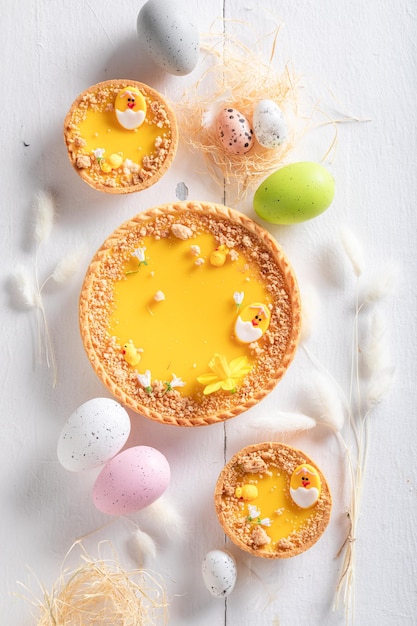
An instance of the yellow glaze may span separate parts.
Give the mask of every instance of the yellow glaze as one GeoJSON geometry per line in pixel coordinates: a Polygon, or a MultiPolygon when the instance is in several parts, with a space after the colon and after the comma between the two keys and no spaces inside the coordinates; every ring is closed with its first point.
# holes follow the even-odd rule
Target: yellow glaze
{"type": "Polygon", "coordinates": [[[110,93],[107,101],[97,110],[90,107],[86,109],[84,117],[77,125],[80,136],[86,143],[82,150],[84,154],[91,155],[96,151],[103,156],[99,157],[101,170],[106,171],[108,167],[115,168],[109,162],[111,156],[113,161],[118,162],[118,168],[127,159],[142,167],[143,156],[155,155],[155,140],[159,137],[170,138],[170,129],[165,127],[160,128],[152,122],[151,116],[146,117],[141,126],[132,130],[124,129],[118,121],[114,109],[114,94],[110,93]]]}
{"type": "MultiPolygon", "coordinates": [[[[195,379],[208,373],[210,363],[215,354],[223,355],[229,363],[239,357],[246,356],[250,365],[254,364],[250,349],[236,340],[232,331],[236,315],[236,304],[232,295],[237,291],[242,291],[249,302],[261,301],[269,304],[272,300],[263,283],[258,271],[241,252],[235,261],[228,256],[221,268],[212,266],[208,259],[217,245],[213,234],[201,233],[183,241],[171,235],[159,240],[149,237],[141,239],[139,256],[133,253],[125,268],[126,277],[114,284],[114,310],[109,323],[109,330],[121,347],[130,339],[143,349],[140,365],[136,368],[141,375],[149,369],[152,380],[170,381],[173,375],[185,382],[185,386],[175,388],[182,395],[202,396],[205,387],[195,379]],[[155,301],[154,296],[159,290],[166,296],[162,304],[155,301]],[[199,259],[195,255],[195,246],[199,246],[199,259]]],[[[220,389],[219,393],[232,393],[220,389]]]]}
{"type": "Polygon", "coordinates": [[[307,510],[299,508],[292,500],[289,490],[289,476],[284,472],[272,467],[272,476],[265,473],[259,474],[245,474],[245,482],[255,485],[258,491],[258,496],[249,502],[242,501],[236,514],[236,518],[249,517],[253,506],[259,510],[259,516],[252,519],[251,524],[255,525],[266,519],[270,520],[271,526],[260,524],[271,539],[271,543],[263,546],[261,550],[274,551],[276,542],[287,537],[292,532],[300,529],[314,514],[314,510],[307,510]]]}

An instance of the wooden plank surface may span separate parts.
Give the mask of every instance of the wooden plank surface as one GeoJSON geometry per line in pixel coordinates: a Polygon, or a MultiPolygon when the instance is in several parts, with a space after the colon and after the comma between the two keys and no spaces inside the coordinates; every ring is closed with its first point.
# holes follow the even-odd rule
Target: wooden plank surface
{"type": "MultiPolygon", "coordinates": [[[[17,3],[2,0],[0,30],[3,51],[0,69],[3,116],[0,133],[2,155],[0,233],[4,254],[2,271],[1,379],[0,532],[3,564],[0,574],[0,622],[8,626],[32,625],[30,604],[15,596],[19,580],[41,594],[30,568],[48,590],[56,579],[67,551],[82,536],[87,550],[95,556],[100,541],[109,541],[129,569],[139,564],[131,544],[135,523],[154,536],[158,546],[156,559],[145,564],[165,577],[171,602],[169,623],[175,626],[338,626],[346,622],[343,609],[331,610],[342,561],[335,557],[346,533],[346,513],[349,502],[344,465],[346,456],[334,435],[322,428],[284,438],[313,457],[327,476],[335,499],[330,527],[318,544],[305,554],[284,562],[269,562],[243,554],[225,539],[215,516],[212,500],[215,482],[224,462],[245,445],[262,441],[271,434],[253,426],[258,420],[279,410],[309,412],[308,387],[314,367],[303,346],[283,381],[261,404],[226,424],[190,429],[159,425],[133,413],[129,445],[146,444],[160,449],[169,459],[173,476],[166,498],[184,519],[183,532],[166,529],[145,511],[111,522],[94,508],[90,497],[96,470],[82,476],[65,471],[56,460],[56,441],[65,419],[81,404],[92,397],[107,395],[87,361],[79,336],[77,313],[79,290],[90,258],[112,230],[137,212],[175,200],[177,183],[185,182],[191,199],[227,203],[253,217],[252,196],[236,201],[229,185],[219,185],[207,175],[204,157],[181,144],[175,162],[159,184],[131,197],[106,196],[89,188],[75,176],[67,157],[62,135],[63,118],[75,97],[89,85],[111,78],[133,78],[151,85],[179,105],[183,93],[200,78],[210,55],[202,51],[199,66],[187,77],[173,77],[155,68],[140,53],[135,28],[136,17],[142,2],[115,3],[108,0],[41,1],[17,3]],[[44,301],[58,368],[58,385],[52,389],[50,370],[38,360],[36,312],[18,310],[10,297],[9,278],[20,267],[33,269],[35,258],[32,236],[31,204],[38,189],[50,189],[58,199],[58,214],[50,239],[40,250],[38,261],[40,279],[47,277],[63,254],[84,244],[86,253],[73,279],[59,289],[45,288],[44,301]],[[238,584],[227,601],[212,598],[203,585],[200,565],[207,550],[226,547],[234,555],[238,566],[238,584]]],[[[416,390],[415,186],[416,140],[416,7],[411,0],[371,2],[288,1],[199,0],[189,4],[204,43],[209,32],[226,32],[258,52],[265,63],[269,60],[277,24],[281,25],[271,66],[278,73],[289,65],[299,80],[299,112],[306,126],[287,161],[307,160],[324,162],[336,179],[336,195],[331,209],[315,220],[291,227],[268,226],[291,260],[312,314],[310,292],[317,296],[318,305],[307,347],[349,393],[356,281],[340,245],[340,228],[346,224],[360,241],[365,253],[364,279],[370,279],[389,262],[398,262],[401,278],[393,295],[380,303],[397,372],[392,392],[372,413],[362,506],[356,541],[356,626],[414,626],[417,612],[416,587],[416,390]]],[[[74,565],[79,555],[74,551],[67,564],[74,565]]]]}

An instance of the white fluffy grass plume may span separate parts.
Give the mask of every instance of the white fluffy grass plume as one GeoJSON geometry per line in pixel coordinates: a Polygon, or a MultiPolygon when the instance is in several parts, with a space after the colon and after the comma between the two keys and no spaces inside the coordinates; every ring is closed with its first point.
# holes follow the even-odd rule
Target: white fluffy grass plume
{"type": "Polygon", "coordinates": [[[52,280],[56,283],[61,284],[65,282],[71,278],[75,273],[78,269],[82,258],[85,252],[85,248],[83,246],[72,251],[61,259],[58,262],[51,276],[52,280]]]}
{"type": "Polygon", "coordinates": [[[157,554],[157,546],[155,541],[150,535],[143,531],[139,528],[137,528],[132,538],[131,543],[135,553],[136,558],[142,565],[144,561],[149,559],[154,560],[157,554]]]}
{"type": "Polygon", "coordinates": [[[345,413],[342,392],[334,381],[330,378],[316,371],[309,373],[309,393],[311,401],[312,413],[317,422],[327,426],[335,431],[340,431],[343,427],[345,419],[345,413]]]}
{"type": "Polygon", "coordinates": [[[281,411],[273,412],[269,411],[267,414],[256,417],[249,423],[245,425],[245,428],[254,429],[265,439],[275,440],[281,434],[301,432],[316,427],[316,422],[313,418],[298,412],[285,412],[281,411]]]}
{"type": "Polygon", "coordinates": [[[33,233],[35,241],[39,245],[49,237],[52,229],[55,215],[55,201],[52,195],[49,191],[42,190],[38,192],[35,198],[33,207],[34,211],[34,226],[33,233]]]}
{"type": "Polygon", "coordinates": [[[395,262],[386,263],[368,282],[361,292],[362,301],[367,304],[375,304],[387,296],[392,294],[398,287],[400,280],[400,268],[395,262]]]}
{"type": "Polygon", "coordinates": [[[375,310],[369,321],[369,326],[367,336],[368,342],[363,350],[364,360],[369,376],[366,386],[366,401],[370,409],[377,404],[390,392],[394,379],[395,370],[392,359],[387,339],[386,326],[385,321],[379,310],[375,310]]]}
{"type": "Polygon", "coordinates": [[[25,268],[20,267],[10,276],[10,290],[13,303],[16,307],[24,310],[31,309],[39,305],[39,296],[32,279],[25,268]]]}
{"type": "Polygon", "coordinates": [[[141,516],[155,529],[164,531],[168,535],[172,535],[173,533],[178,537],[182,537],[185,533],[186,527],[184,518],[175,506],[170,502],[168,498],[164,495],[153,503],[141,511],[141,516]]]}
{"type": "Polygon", "coordinates": [[[320,301],[316,290],[310,286],[303,289],[301,293],[302,307],[302,322],[300,339],[300,343],[303,343],[308,340],[312,333],[317,320],[320,306],[320,301]]]}
{"type": "Polygon", "coordinates": [[[362,244],[349,227],[343,226],[340,232],[340,239],[347,257],[352,267],[354,274],[358,277],[362,274],[364,267],[364,254],[362,244]]]}

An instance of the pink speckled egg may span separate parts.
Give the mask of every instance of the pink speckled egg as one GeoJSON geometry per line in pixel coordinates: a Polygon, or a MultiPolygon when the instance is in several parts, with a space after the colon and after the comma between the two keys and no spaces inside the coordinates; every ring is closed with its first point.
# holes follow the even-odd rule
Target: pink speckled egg
{"type": "Polygon", "coordinates": [[[97,478],[93,488],[92,495],[94,504],[101,512],[111,515],[124,515],[140,510],[151,504],[161,496],[169,485],[170,477],[170,468],[167,460],[163,454],[154,448],[146,446],[136,446],[123,451],[107,463],[97,478]]]}
{"type": "Polygon", "coordinates": [[[228,108],[222,110],[219,114],[216,121],[217,131],[221,144],[228,153],[238,155],[247,153],[251,148],[253,144],[253,131],[246,117],[236,109],[232,108],[228,108]]]}

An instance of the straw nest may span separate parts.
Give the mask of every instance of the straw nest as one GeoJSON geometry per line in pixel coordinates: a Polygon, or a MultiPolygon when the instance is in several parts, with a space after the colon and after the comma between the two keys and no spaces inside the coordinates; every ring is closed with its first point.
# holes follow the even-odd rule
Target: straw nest
{"type": "Polygon", "coordinates": [[[162,626],[168,622],[166,597],[163,583],[158,581],[158,576],[142,569],[126,572],[116,560],[97,560],[82,555],[83,564],[77,570],[62,573],[50,592],[46,591],[41,585],[44,599],[31,602],[38,610],[39,615],[35,626],[98,626],[162,626]]]}
{"type": "Polygon", "coordinates": [[[274,34],[269,62],[265,64],[254,51],[261,48],[255,44],[250,49],[234,37],[226,34],[209,36],[207,45],[202,46],[212,61],[210,66],[195,84],[184,93],[180,102],[176,105],[181,137],[187,145],[203,154],[208,173],[220,185],[232,185],[238,197],[242,198],[268,175],[280,167],[294,146],[297,138],[296,124],[298,115],[297,98],[297,79],[287,65],[280,75],[274,70],[272,63],[276,48],[279,28],[274,34]],[[283,111],[288,127],[288,138],[279,148],[269,149],[263,147],[255,141],[250,151],[243,155],[235,155],[225,152],[217,134],[215,120],[221,109],[228,107],[237,108],[251,123],[254,110],[258,102],[263,99],[273,100],[283,111]]]}

